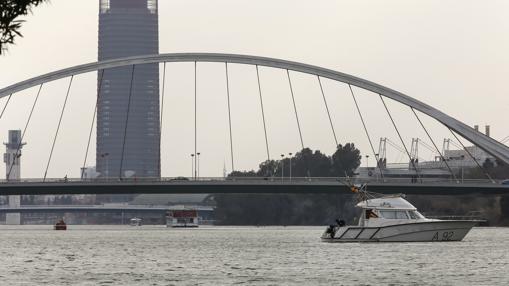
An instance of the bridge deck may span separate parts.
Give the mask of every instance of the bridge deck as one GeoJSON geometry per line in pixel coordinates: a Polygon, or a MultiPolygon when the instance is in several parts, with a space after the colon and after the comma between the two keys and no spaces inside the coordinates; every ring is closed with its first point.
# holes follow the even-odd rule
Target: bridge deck
{"type": "Polygon", "coordinates": [[[134,205],[121,204],[117,205],[24,205],[17,207],[13,207],[6,205],[0,205],[0,213],[15,212],[27,212],[31,213],[40,212],[163,212],[163,213],[169,210],[178,210],[191,209],[199,211],[213,211],[214,208],[210,206],[190,205],[185,206],[181,205],[174,206],[168,205],[134,205]]]}
{"type": "MultiPolygon", "coordinates": [[[[205,193],[209,194],[228,193],[350,193],[349,187],[333,178],[325,179],[297,179],[293,180],[261,179],[251,179],[229,180],[220,179],[198,180],[142,180],[138,179],[122,180],[104,180],[84,181],[74,180],[66,181],[62,180],[54,181],[25,181],[0,183],[0,195],[40,195],[89,194],[178,194],[205,193]]],[[[426,182],[412,183],[407,178],[405,181],[397,180],[382,182],[369,182],[368,191],[388,194],[397,193],[428,195],[451,195],[484,194],[494,195],[509,194],[509,186],[479,181],[464,183],[448,182],[426,182]]]]}

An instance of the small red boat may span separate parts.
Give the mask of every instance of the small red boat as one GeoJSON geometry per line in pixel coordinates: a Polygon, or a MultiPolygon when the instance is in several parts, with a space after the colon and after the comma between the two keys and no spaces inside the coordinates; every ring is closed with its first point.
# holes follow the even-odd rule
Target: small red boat
{"type": "Polygon", "coordinates": [[[63,219],[60,219],[54,226],[54,230],[66,230],[67,228],[67,226],[63,219]]]}

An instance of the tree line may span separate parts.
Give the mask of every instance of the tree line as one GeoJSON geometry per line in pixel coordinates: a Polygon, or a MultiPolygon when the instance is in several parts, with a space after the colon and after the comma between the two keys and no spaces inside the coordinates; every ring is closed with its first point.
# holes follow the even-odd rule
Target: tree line
{"type": "Polygon", "coordinates": [[[290,172],[295,177],[340,177],[353,176],[355,170],[359,167],[361,158],[360,152],[353,143],[348,143],[344,145],[339,144],[334,154],[329,156],[318,150],[313,151],[309,148],[305,148],[298,152],[291,158],[285,158],[278,160],[266,160],[260,164],[258,170],[242,171],[233,171],[227,177],[274,177],[289,176],[290,172]]]}

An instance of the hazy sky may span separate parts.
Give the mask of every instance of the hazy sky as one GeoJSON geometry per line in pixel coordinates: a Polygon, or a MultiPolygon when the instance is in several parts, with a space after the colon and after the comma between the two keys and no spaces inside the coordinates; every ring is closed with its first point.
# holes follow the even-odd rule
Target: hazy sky
{"type": "MultiPolygon", "coordinates": [[[[491,125],[494,139],[508,137],[509,86],[506,81],[509,70],[509,1],[494,1],[439,0],[433,1],[395,1],[228,0],[159,0],[160,53],[175,52],[215,52],[247,54],[287,59],[325,67],[358,76],[395,89],[425,102],[470,125],[491,125]]],[[[0,59],[0,87],[47,72],[97,60],[98,0],[53,0],[35,9],[22,27],[23,36],[0,59]]],[[[162,175],[167,176],[189,176],[191,172],[190,155],[193,151],[193,76],[192,63],[167,64],[162,156],[162,175]]],[[[201,153],[201,176],[221,176],[224,162],[230,172],[230,162],[224,74],[224,64],[198,64],[198,148],[201,153]]],[[[231,65],[231,82],[233,132],[236,169],[253,169],[266,158],[255,72],[251,66],[231,65]]],[[[78,176],[83,161],[95,100],[95,73],[75,77],[48,177],[78,176]]],[[[25,138],[22,177],[41,177],[44,172],[69,78],[45,85],[25,138]]],[[[271,157],[299,150],[300,145],[285,72],[262,67],[261,75],[266,111],[271,157]]],[[[335,148],[316,77],[292,73],[297,107],[301,121],[305,146],[331,154],[335,148]]],[[[324,88],[340,142],[353,142],[367,155],[370,151],[347,88],[344,84],[324,80],[324,88]]],[[[401,145],[379,100],[374,94],[354,88],[375,144],[384,136],[401,145]]],[[[36,92],[35,88],[15,95],[0,122],[0,138],[6,138],[8,129],[23,128],[36,92]]],[[[396,103],[388,102],[408,146],[412,137],[419,137],[430,143],[407,108],[396,103]]],[[[438,144],[450,135],[447,130],[428,118],[424,118],[438,144]]],[[[389,150],[389,161],[404,162],[404,155],[389,150]]],[[[93,166],[95,159],[95,139],[87,163],[93,166]]],[[[422,149],[421,157],[428,160],[432,154],[422,149]]],[[[5,99],[0,99],[0,106],[5,105],[5,99]]]]}

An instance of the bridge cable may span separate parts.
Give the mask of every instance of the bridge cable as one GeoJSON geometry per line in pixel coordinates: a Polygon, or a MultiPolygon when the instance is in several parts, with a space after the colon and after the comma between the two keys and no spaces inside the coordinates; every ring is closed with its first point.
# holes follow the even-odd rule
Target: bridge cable
{"type": "Polygon", "coordinates": [[[466,147],[460,140],[456,134],[454,133],[452,129],[448,127],[449,130],[460,144],[461,144],[462,147],[473,160],[479,168],[483,171],[486,176],[492,183],[496,183],[486,170],[477,160],[466,147]]]}
{"type": "Polygon", "coordinates": [[[322,85],[320,76],[317,76],[321,92],[324,102],[325,106],[328,116],[334,138],[336,145],[335,144],[336,148],[339,146],[337,138],[335,131],[331,117],[331,116],[326,99],[322,85]]]}
{"type": "Polygon", "coordinates": [[[225,62],[226,82],[227,99],[228,111],[229,126],[230,144],[231,160],[232,172],[235,170],[234,165],[234,161],[233,142],[232,130],[231,115],[230,98],[229,81],[228,64],[229,63],[225,62]]]}
{"type": "Polygon", "coordinates": [[[0,115],[0,119],[2,118],[7,106],[8,106],[9,103],[12,96],[12,93],[11,93],[8,98],[6,104],[4,106],[0,115]]]}
{"type": "Polygon", "coordinates": [[[163,65],[163,78],[161,96],[161,105],[160,116],[159,135],[159,154],[158,158],[159,172],[159,177],[161,177],[161,143],[162,139],[161,137],[162,133],[163,121],[164,102],[165,88],[165,84],[166,66],[166,62],[164,62],[163,65]]]}
{"type": "Polygon", "coordinates": [[[450,140],[448,142],[454,146],[455,147],[459,149],[460,149],[464,148],[459,144],[455,143],[455,141],[454,141],[449,138],[446,140],[450,140]]]}
{"type": "Polygon", "coordinates": [[[270,161],[270,157],[268,141],[266,125],[265,118],[263,103],[262,96],[261,85],[260,83],[259,68],[257,64],[256,67],[257,79],[258,83],[259,95],[261,105],[262,117],[264,130],[266,146],[267,158],[268,161],[270,161]]]}
{"type": "Polygon", "coordinates": [[[53,141],[52,145],[47,164],[44,175],[43,182],[45,182],[45,181],[49,167],[56,142],[59,131],[63,117],[65,109],[68,99],[70,92],[70,90],[72,83],[74,75],[72,75],[69,83],[65,99],[62,108],[57,127],[53,141]]]}
{"type": "MultiPolygon", "coordinates": [[[[300,138],[301,146],[302,150],[304,150],[304,146],[302,133],[299,119],[297,111],[296,104],[294,96],[293,88],[289,71],[290,70],[286,69],[292,100],[295,115],[300,138]]],[[[312,177],[311,176],[309,165],[309,158],[305,157],[306,172],[308,177],[312,177]]],[[[284,172],[284,167],[282,164],[282,175],[284,172]]],[[[289,167],[292,168],[292,166],[289,167]]]]}
{"type": "Polygon", "coordinates": [[[418,169],[407,148],[402,137],[388,108],[381,94],[379,94],[379,96],[392,123],[404,148],[407,155],[415,171],[418,178],[422,183],[422,178],[419,173],[418,169]]]}
{"type": "Polygon", "coordinates": [[[389,138],[386,138],[388,144],[398,151],[403,154],[405,154],[405,150],[399,146],[389,138]]]}
{"type": "Polygon", "coordinates": [[[352,88],[350,84],[348,84],[348,86],[351,92],[351,94],[361,121],[365,132],[367,136],[372,152],[376,159],[378,169],[379,169],[382,178],[383,180],[384,176],[379,160],[379,154],[376,154],[372,141],[367,128],[363,117],[359,106],[355,96],[352,88]]]}
{"type": "Polygon", "coordinates": [[[103,76],[105,71],[104,69],[101,71],[97,96],[96,102],[93,114],[92,121],[91,125],[88,139],[87,144],[83,166],[81,170],[81,179],[83,179],[83,177],[87,160],[89,148],[91,140],[92,133],[97,111],[98,106],[99,102],[102,85],[103,80],[103,76]]]}
{"type": "Polygon", "coordinates": [[[440,156],[442,160],[446,165],[448,169],[453,177],[454,180],[457,181],[457,179],[452,169],[445,158],[428,131],[421,120],[413,107],[410,107],[416,118],[432,143],[434,147],[440,156]]]}
{"type": "Polygon", "coordinates": [[[197,171],[198,167],[197,162],[198,164],[197,157],[197,63],[195,60],[194,65],[194,167],[195,165],[194,171],[194,175],[196,181],[197,178],[197,171]]]}
{"type": "Polygon", "coordinates": [[[289,72],[288,68],[287,70],[286,68],[288,80],[291,94],[294,110],[295,115],[298,129],[300,138],[301,144],[302,149],[304,149],[303,137],[302,135],[301,128],[297,111],[294,95],[292,84],[289,72]]]}
{"type": "Polygon", "coordinates": [[[30,121],[37,102],[43,85],[43,83],[41,83],[35,99],[30,112],[25,126],[22,135],[18,144],[16,152],[12,162],[10,166],[9,171],[7,175],[7,180],[9,180],[15,160],[19,157],[19,152],[22,145],[23,139],[28,128],[29,123],[30,121]]]}
{"type": "MultiPolygon", "coordinates": [[[[422,140],[418,140],[419,145],[424,147],[428,150],[434,154],[437,154],[437,152],[436,148],[431,146],[424,141],[422,140]]],[[[417,139],[419,139],[418,137],[417,139]]]]}
{"type": "Polygon", "coordinates": [[[127,133],[129,116],[131,101],[133,85],[134,73],[135,69],[135,65],[132,65],[132,70],[131,74],[130,87],[127,106],[126,115],[125,125],[123,139],[121,157],[119,172],[119,179],[122,179],[122,172],[124,157],[125,148],[126,138],[127,133]]]}

